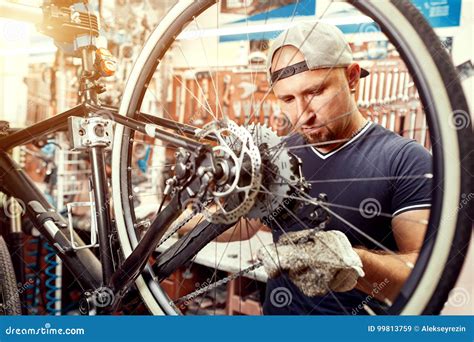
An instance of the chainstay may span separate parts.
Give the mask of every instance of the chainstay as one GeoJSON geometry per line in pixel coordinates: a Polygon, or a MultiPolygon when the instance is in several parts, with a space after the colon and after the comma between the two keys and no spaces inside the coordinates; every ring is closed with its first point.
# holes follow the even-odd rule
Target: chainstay
{"type": "Polygon", "coordinates": [[[157,246],[157,248],[160,246],[171,237],[188,222],[196,215],[200,213],[200,211],[196,210],[192,210],[190,214],[189,214],[179,222],[177,223],[173,223],[173,224],[170,230],[160,241],[157,246]]]}
{"type": "Polygon", "coordinates": [[[205,293],[217,287],[225,284],[235,279],[256,269],[263,266],[263,262],[259,262],[252,265],[238,272],[232,274],[215,282],[208,285],[177,299],[177,300],[170,302],[170,304],[175,305],[179,305],[188,302],[205,293]]]}
{"type": "Polygon", "coordinates": [[[160,246],[171,237],[188,222],[196,215],[196,212],[191,212],[191,213],[178,223],[173,225],[170,230],[160,241],[157,246],[158,247],[160,246]]]}

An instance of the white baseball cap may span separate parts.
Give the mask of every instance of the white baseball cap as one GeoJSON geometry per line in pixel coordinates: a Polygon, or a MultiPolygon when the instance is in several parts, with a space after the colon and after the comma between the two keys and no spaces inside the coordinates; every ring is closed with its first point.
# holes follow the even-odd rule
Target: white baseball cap
{"type": "MultiPolygon", "coordinates": [[[[267,60],[267,74],[269,82],[272,83],[304,71],[324,68],[341,67],[346,67],[353,63],[353,58],[352,51],[342,32],[336,26],[319,21],[314,22],[300,22],[284,31],[278,36],[271,46],[267,60]],[[275,71],[271,72],[272,61],[275,53],[278,49],[287,45],[295,46],[304,55],[305,61],[294,64],[275,71]]],[[[366,69],[361,69],[361,77],[366,77],[369,73],[366,69]]]]}

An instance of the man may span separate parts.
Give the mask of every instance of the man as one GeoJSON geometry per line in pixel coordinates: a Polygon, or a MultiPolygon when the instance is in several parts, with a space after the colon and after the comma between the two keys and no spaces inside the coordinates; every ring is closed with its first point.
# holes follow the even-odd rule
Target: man
{"type": "MultiPolygon", "coordinates": [[[[312,185],[310,196],[316,199],[321,192],[327,194],[331,220],[324,230],[338,230],[347,237],[362,263],[364,276],[359,278],[355,289],[344,292],[329,291],[326,295],[310,297],[291,270],[292,256],[301,255],[302,247],[287,241],[278,261],[285,264],[285,258],[290,258],[289,267],[275,271],[267,261],[266,268],[274,277],[268,280],[263,314],[365,314],[382,310],[395,298],[409,275],[421,247],[429,214],[431,186],[430,177],[432,164],[430,154],[416,142],[402,137],[366,119],[357,108],[354,93],[360,78],[369,74],[353,61],[351,50],[341,31],[334,26],[320,22],[298,24],[283,32],[274,42],[269,52],[267,66],[273,89],[282,110],[290,119],[293,132],[287,137],[287,146],[305,146],[290,150],[303,160],[303,175],[312,185]],[[289,302],[282,305],[275,298],[283,289],[291,294],[289,302]]],[[[294,222],[271,225],[274,241],[278,242],[282,237],[307,228],[294,222]]],[[[314,244],[303,250],[312,255],[307,260],[316,259],[323,251],[314,244]]],[[[304,269],[309,274],[319,274],[315,262],[304,269]]],[[[324,246],[337,252],[346,253],[343,249],[324,246]]],[[[282,243],[278,244],[271,250],[277,252],[282,243]]]]}

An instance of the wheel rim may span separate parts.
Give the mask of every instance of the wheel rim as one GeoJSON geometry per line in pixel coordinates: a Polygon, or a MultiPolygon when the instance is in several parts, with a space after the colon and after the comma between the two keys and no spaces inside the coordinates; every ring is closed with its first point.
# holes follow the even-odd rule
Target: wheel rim
{"type": "MultiPolygon", "coordinates": [[[[448,170],[443,160],[447,152],[442,150],[443,144],[433,145],[433,164],[435,179],[442,189],[452,190],[443,198],[441,190],[436,192],[432,200],[433,207],[442,207],[442,212],[431,211],[427,236],[432,234],[434,243],[424,244],[418,260],[412,273],[401,291],[406,296],[399,296],[390,309],[389,313],[417,314],[422,313],[433,293],[437,282],[430,284],[430,277],[438,279],[442,270],[433,263],[432,253],[443,256],[442,260],[446,260],[450,251],[443,247],[443,241],[452,241],[456,226],[455,218],[449,216],[449,212],[453,207],[452,203],[459,203],[461,185],[459,179],[460,169],[459,165],[452,165],[448,170]],[[444,222],[445,229],[438,230],[439,222],[444,222]],[[417,291],[414,296],[410,295],[413,291],[417,291]],[[438,234],[442,231],[442,240],[438,234]],[[431,264],[425,264],[431,260],[431,264]]],[[[419,42],[409,41],[403,41],[399,51],[404,52],[404,60],[412,58],[412,62],[406,64],[410,68],[420,68],[412,71],[418,76],[415,80],[422,99],[428,102],[437,104],[427,114],[430,133],[452,143],[449,150],[455,155],[459,155],[456,132],[448,129],[446,125],[438,122],[441,118],[440,111],[450,113],[452,109],[449,102],[440,100],[449,98],[447,93],[433,95],[432,83],[427,85],[426,70],[434,70],[438,84],[444,84],[435,63],[428,57],[429,63],[422,65],[415,63],[418,59],[414,56],[410,49],[416,44],[424,46],[420,38],[419,42]]],[[[126,227],[127,231],[122,231],[121,241],[125,244],[124,253],[128,255],[128,250],[137,243],[133,226],[134,216],[133,203],[124,198],[124,193],[131,193],[131,189],[123,190],[123,177],[114,177],[114,202],[120,199],[120,206],[116,206],[116,215],[121,216],[119,226],[126,227]]],[[[120,110],[122,115],[135,112],[139,106],[146,90],[142,86],[148,82],[152,75],[138,77],[139,72],[132,71],[132,75],[127,85],[124,98],[129,100],[122,103],[120,110]]],[[[153,281],[151,275],[138,281],[140,288],[144,286],[142,295],[158,295],[161,306],[160,310],[147,303],[152,313],[174,313],[174,308],[167,305],[169,299],[153,281]],[[143,294],[148,291],[147,285],[153,287],[153,293],[143,294]]],[[[129,131],[118,127],[114,146],[121,146],[121,151],[114,150],[114,165],[120,165],[120,168],[114,167],[115,170],[125,170],[124,166],[130,158],[131,148],[128,144],[129,131]]],[[[377,13],[380,17],[397,15],[399,20],[406,21],[406,19],[392,3],[356,4],[357,8],[366,13],[377,13]]],[[[155,52],[153,55],[150,51],[156,47],[154,43],[161,34],[167,35],[164,29],[159,32],[155,32],[147,44],[149,51],[142,54],[149,57],[148,62],[144,56],[143,61],[137,61],[134,71],[147,64],[150,70],[156,67],[150,56],[161,58],[168,48],[163,48],[163,53],[155,52]]],[[[188,17],[185,21],[191,20],[193,15],[214,3],[210,1],[206,3],[202,2],[197,5],[190,2],[180,4],[172,10],[188,12],[188,17]]],[[[392,38],[397,37],[397,31],[393,26],[383,22],[378,22],[385,34],[392,38]]],[[[406,37],[408,32],[415,32],[412,25],[402,25],[405,32],[401,35],[406,37]]],[[[413,40],[419,37],[415,33],[413,40]]],[[[174,26],[182,26],[176,22],[174,26]]]]}

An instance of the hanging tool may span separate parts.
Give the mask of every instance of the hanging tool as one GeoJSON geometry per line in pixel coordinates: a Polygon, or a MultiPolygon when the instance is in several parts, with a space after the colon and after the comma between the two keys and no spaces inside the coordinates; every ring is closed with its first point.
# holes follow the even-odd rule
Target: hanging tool
{"type": "Polygon", "coordinates": [[[238,87],[243,89],[243,92],[240,97],[242,99],[248,98],[251,95],[256,92],[258,88],[257,85],[249,82],[240,82],[238,86],[238,87]]]}
{"type": "Polygon", "coordinates": [[[394,108],[391,108],[390,113],[388,128],[389,130],[394,131],[395,131],[396,116],[396,112],[394,108]]]}
{"type": "Polygon", "coordinates": [[[377,100],[376,96],[378,80],[378,72],[374,72],[372,75],[371,93],[370,98],[370,106],[372,106],[376,104],[377,100]]]}
{"type": "Polygon", "coordinates": [[[227,75],[224,76],[223,80],[224,84],[223,97],[223,112],[224,120],[227,120],[228,116],[229,108],[230,104],[231,86],[231,76],[227,74],[227,75]]]}
{"type": "Polygon", "coordinates": [[[179,94],[179,95],[176,101],[175,111],[176,115],[174,116],[178,118],[178,122],[183,123],[184,117],[184,105],[182,95],[182,89],[184,89],[184,86],[177,86],[176,93],[179,94]]]}
{"type": "Polygon", "coordinates": [[[208,111],[212,111],[211,110],[209,103],[210,98],[209,97],[209,85],[208,80],[207,78],[203,78],[201,86],[202,90],[202,93],[203,97],[201,102],[204,106],[204,110],[202,112],[202,116],[204,120],[206,120],[208,116],[208,111]]]}
{"type": "Polygon", "coordinates": [[[398,100],[402,100],[403,99],[405,83],[405,78],[406,72],[404,71],[400,71],[399,76],[400,78],[398,84],[397,98],[398,100]]]}
{"type": "Polygon", "coordinates": [[[385,85],[385,89],[383,101],[383,104],[387,105],[390,101],[390,93],[392,82],[392,72],[388,71],[387,74],[385,85]]]}
{"type": "Polygon", "coordinates": [[[378,88],[378,92],[377,97],[376,104],[381,105],[383,104],[383,94],[385,83],[385,72],[383,71],[382,70],[379,74],[379,78],[378,83],[379,81],[378,88]]]}
{"type": "Polygon", "coordinates": [[[370,104],[370,100],[369,95],[370,97],[370,86],[372,78],[372,76],[370,73],[366,78],[364,93],[364,96],[363,107],[368,108],[370,104]]]}
{"type": "Polygon", "coordinates": [[[408,96],[410,85],[410,76],[407,71],[406,73],[405,71],[405,82],[403,92],[402,101],[407,102],[409,101],[409,94],[408,96]]]}
{"type": "Polygon", "coordinates": [[[363,98],[364,88],[366,80],[366,78],[361,78],[359,82],[358,90],[357,105],[359,107],[363,106],[364,103],[363,98]]]}
{"type": "Polygon", "coordinates": [[[235,117],[237,122],[240,123],[241,119],[241,109],[242,105],[241,101],[234,101],[233,104],[233,109],[235,117]]]}
{"type": "Polygon", "coordinates": [[[399,78],[399,73],[398,68],[395,68],[393,74],[392,85],[391,89],[391,93],[390,102],[395,102],[397,98],[397,93],[399,78]]]}
{"type": "Polygon", "coordinates": [[[244,119],[246,120],[250,117],[252,106],[250,101],[248,99],[247,101],[243,101],[243,106],[242,104],[244,115],[244,119]]]}
{"type": "Polygon", "coordinates": [[[254,119],[256,119],[257,122],[261,122],[260,117],[260,112],[261,106],[260,101],[257,100],[252,106],[253,110],[251,115],[252,115],[254,119]]]}

